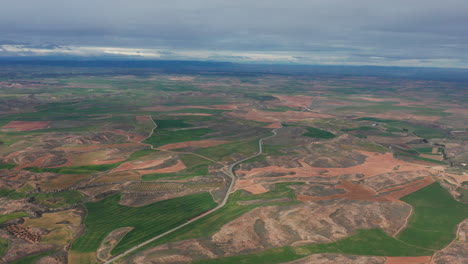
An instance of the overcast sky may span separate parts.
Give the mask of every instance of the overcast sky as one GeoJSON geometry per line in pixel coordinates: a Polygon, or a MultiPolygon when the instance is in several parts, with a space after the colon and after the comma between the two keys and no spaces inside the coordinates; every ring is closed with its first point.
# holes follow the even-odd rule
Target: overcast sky
{"type": "Polygon", "coordinates": [[[248,62],[278,62],[285,63],[380,65],[456,67],[468,67],[468,0],[249,0],[78,0],[0,0],[0,56],[36,55],[123,56],[168,59],[191,59],[248,62]]]}

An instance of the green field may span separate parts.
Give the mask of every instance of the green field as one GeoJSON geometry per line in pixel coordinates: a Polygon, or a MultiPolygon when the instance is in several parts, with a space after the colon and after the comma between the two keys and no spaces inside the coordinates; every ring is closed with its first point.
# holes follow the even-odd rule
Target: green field
{"type": "Polygon", "coordinates": [[[184,120],[176,119],[164,119],[160,120],[158,119],[154,121],[157,125],[157,129],[179,128],[185,128],[193,126],[194,125],[189,124],[184,122],[184,120]]]}
{"type": "Polygon", "coordinates": [[[0,238],[0,258],[4,256],[4,255],[7,251],[9,246],[9,242],[8,240],[4,238],[0,238]]]}
{"type": "Polygon", "coordinates": [[[16,167],[18,165],[14,164],[0,164],[0,169],[12,169],[16,167]]]}
{"type": "Polygon", "coordinates": [[[398,238],[407,243],[421,247],[432,249],[440,249],[447,245],[455,238],[455,230],[457,224],[468,217],[468,205],[460,203],[454,200],[450,194],[438,184],[436,183],[400,199],[410,204],[415,208],[414,213],[410,218],[408,227],[399,234],[398,238]]]}
{"type": "Polygon", "coordinates": [[[306,127],[307,131],[307,132],[303,134],[303,136],[315,138],[324,139],[328,139],[335,138],[336,136],[336,135],[332,133],[325,130],[318,129],[313,127],[306,127]]]}
{"type": "Polygon", "coordinates": [[[158,147],[164,145],[174,143],[188,141],[201,140],[203,136],[209,133],[213,132],[213,130],[208,128],[191,129],[185,130],[171,131],[162,129],[160,130],[156,128],[152,136],[144,141],[144,143],[150,144],[154,146],[154,147],[158,147]]]}
{"type": "Polygon", "coordinates": [[[0,224],[16,218],[27,216],[28,216],[28,214],[24,212],[14,212],[16,213],[6,214],[0,215],[0,224]]]}
{"type": "Polygon", "coordinates": [[[240,141],[223,144],[211,147],[203,148],[194,152],[201,155],[202,155],[217,161],[229,158],[233,154],[241,154],[245,156],[250,156],[255,154],[258,150],[258,145],[257,140],[252,140],[248,141],[240,141]]]}
{"type": "Polygon", "coordinates": [[[416,151],[415,155],[408,153],[402,152],[395,153],[395,155],[396,159],[397,158],[400,156],[406,157],[406,158],[418,161],[420,161],[432,163],[444,165],[447,165],[447,162],[436,160],[423,157],[417,156],[416,155],[418,154],[416,151]]]}
{"type": "Polygon", "coordinates": [[[10,263],[11,264],[29,264],[34,263],[43,257],[50,255],[54,251],[48,251],[43,253],[42,253],[26,257],[15,261],[10,263]]]}
{"type": "Polygon", "coordinates": [[[280,203],[268,200],[270,199],[286,197],[292,198],[295,196],[293,190],[286,186],[293,185],[299,185],[303,183],[279,183],[274,186],[271,191],[266,193],[257,195],[247,194],[241,191],[237,191],[230,195],[230,199],[224,207],[206,217],[196,221],[158,240],[151,243],[140,249],[141,250],[163,244],[187,239],[203,237],[207,237],[213,234],[220,229],[227,223],[239,217],[253,209],[261,206],[274,205],[287,205],[295,203],[296,201],[280,203]],[[238,201],[256,200],[259,199],[263,199],[262,203],[247,205],[238,205],[238,201]]]}
{"type": "Polygon", "coordinates": [[[88,210],[88,215],[85,222],[87,229],[85,234],[77,239],[73,244],[72,250],[80,252],[95,252],[104,238],[112,231],[121,227],[134,227],[134,229],[127,234],[113,250],[111,254],[118,254],[142,242],[177,226],[182,224],[188,220],[216,206],[210,193],[199,193],[182,197],[162,201],[139,207],[131,207],[119,205],[120,195],[115,195],[94,203],[85,203],[88,210]]]}
{"type": "Polygon", "coordinates": [[[374,127],[365,126],[361,126],[361,127],[345,129],[343,129],[341,130],[345,132],[356,131],[370,131],[379,130],[378,128],[374,127]]]}
{"type": "Polygon", "coordinates": [[[111,164],[91,165],[80,166],[70,167],[48,168],[28,167],[23,169],[28,171],[41,173],[44,172],[48,172],[62,174],[88,174],[100,172],[109,170],[117,167],[124,162],[120,162],[111,164]]]}

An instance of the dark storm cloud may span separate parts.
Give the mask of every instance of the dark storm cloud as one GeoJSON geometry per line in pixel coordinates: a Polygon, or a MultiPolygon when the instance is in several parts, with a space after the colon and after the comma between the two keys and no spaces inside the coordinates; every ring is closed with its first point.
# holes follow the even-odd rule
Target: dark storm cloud
{"type": "Polygon", "coordinates": [[[337,57],[345,63],[365,63],[366,59],[371,64],[377,56],[379,61],[386,58],[390,61],[401,60],[451,60],[454,66],[468,66],[468,15],[468,0],[392,0],[289,0],[250,1],[244,0],[231,1],[215,0],[174,0],[168,1],[146,0],[79,0],[3,0],[0,11],[0,37],[5,40],[37,44],[54,43],[61,45],[167,49],[176,50],[197,50],[226,51],[223,55],[211,55],[207,57],[226,57],[243,58],[244,55],[230,54],[231,51],[244,52],[292,52],[294,58],[308,57],[313,59],[304,62],[313,63],[320,55],[324,58],[337,57]]]}

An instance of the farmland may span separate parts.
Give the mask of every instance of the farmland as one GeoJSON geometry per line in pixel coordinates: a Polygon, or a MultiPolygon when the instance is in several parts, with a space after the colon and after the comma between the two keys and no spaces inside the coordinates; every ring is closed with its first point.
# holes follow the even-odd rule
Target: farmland
{"type": "Polygon", "coordinates": [[[88,215],[86,222],[87,229],[86,233],[73,243],[72,250],[80,252],[91,252],[96,251],[100,244],[107,234],[117,228],[130,226],[134,227],[114,249],[112,253],[118,253],[138,244],[139,241],[150,238],[182,223],[212,208],[216,205],[208,193],[202,193],[168,200],[137,208],[122,206],[118,204],[120,197],[116,195],[95,203],[87,203],[88,215]],[[121,219],[121,221],[116,221],[113,219],[121,219]]]}
{"type": "Polygon", "coordinates": [[[423,77],[406,68],[404,77],[366,69],[369,75],[357,74],[347,75],[333,68],[308,70],[302,66],[278,68],[258,65],[235,69],[227,65],[182,67],[186,61],[175,67],[153,68],[149,66],[122,68],[60,66],[40,67],[32,65],[23,68],[0,65],[0,124],[0,254],[6,263],[102,263],[143,263],[285,263],[296,260],[300,263],[314,263],[325,258],[375,260],[392,263],[392,257],[418,257],[432,259],[435,264],[445,264],[438,259],[456,256],[463,263],[468,257],[464,254],[467,212],[468,174],[467,92],[464,83],[438,80],[432,73],[423,77]]]}

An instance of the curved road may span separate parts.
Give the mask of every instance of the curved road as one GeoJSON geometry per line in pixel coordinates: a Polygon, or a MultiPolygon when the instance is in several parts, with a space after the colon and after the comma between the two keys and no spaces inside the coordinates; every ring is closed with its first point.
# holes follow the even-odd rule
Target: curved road
{"type": "Polygon", "coordinates": [[[263,154],[263,141],[267,139],[271,138],[277,135],[277,130],[283,127],[280,122],[280,127],[272,130],[273,135],[269,136],[259,139],[258,144],[259,148],[258,152],[254,155],[235,162],[228,167],[228,173],[227,175],[231,178],[231,182],[225,196],[220,204],[219,204],[214,208],[186,222],[185,223],[167,231],[140,244],[136,246],[131,248],[124,252],[110,259],[103,262],[105,264],[109,264],[115,261],[124,257],[138,249],[152,242],[165,236],[186,226],[194,222],[215,212],[225,206],[231,194],[237,178],[234,172],[234,167],[245,161],[253,158],[263,154]]]}

